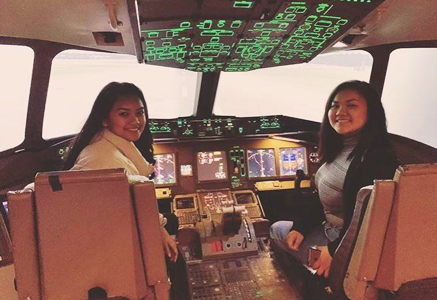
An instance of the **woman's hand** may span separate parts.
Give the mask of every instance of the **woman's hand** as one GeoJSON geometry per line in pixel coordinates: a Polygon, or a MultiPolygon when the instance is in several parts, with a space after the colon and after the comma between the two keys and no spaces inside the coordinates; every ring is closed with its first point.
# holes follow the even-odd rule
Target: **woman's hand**
{"type": "Polygon", "coordinates": [[[293,250],[298,250],[301,243],[303,241],[304,237],[301,233],[295,230],[293,230],[289,232],[287,236],[287,243],[289,248],[293,250]]]}
{"type": "Polygon", "coordinates": [[[165,254],[169,257],[171,262],[176,262],[178,255],[177,243],[176,242],[168,233],[166,229],[163,226],[161,229],[163,245],[165,254]]]}
{"type": "Polygon", "coordinates": [[[325,278],[328,278],[331,264],[332,260],[332,258],[330,254],[327,246],[318,246],[317,249],[319,249],[321,252],[319,259],[314,263],[313,268],[317,270],[317,274],[320,275],[324,275],[325,278]]]}

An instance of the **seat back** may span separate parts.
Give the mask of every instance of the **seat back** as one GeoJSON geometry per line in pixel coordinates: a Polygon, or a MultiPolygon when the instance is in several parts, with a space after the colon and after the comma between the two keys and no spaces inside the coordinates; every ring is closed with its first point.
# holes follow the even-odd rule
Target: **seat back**
{"type": "Polygon", "coordinates": [[[435,299],[437,288],[434,281],[428,279],[437,278],[437,257],[434,249],[437,249],[437,241],[434,237],[437,226],[437,220],[435,216],[437,211],[437,164],[422,164],[420,165],[407,165],[398,168],[392,181],[376,181],[369,202],[351,259],[347,274],[344,280],[344,289],[349,299],[378,299],[378,290],[399,291],[405,286],[414,290],[414,286],[428,286],[432,291],[424,289],[418,294],[417,288],[415,292],[418,299],[435,299]],[[434,283],[430,285],[425,284],[425,281],[434,283]]]}
{"type": "Polygon", "coordinates": [[[162,246],[155,193],[152,182],[130,184],[123,170],[97,170],[93,171],[69,171],[37,174],[35,181],[35,192],[22,193],[9,195],[10,221],[19,299],[46,299],[88,299],[89,290],[98,287],[106,291],[108,297],[122,296],[131,299],[167,299],[169,289],[162,246]]]}
{"type": "Polygon", "coordinates": [[[342,300],[347,298],[344,292],[343,282],[347,272],[349,264],[357,239],[358,234],[360,230],[369,201],[372,194],[373,186],[367,186],[360,189],[357,196],[354,212],[349,226],[333,258],[329,275],[329,284],[337,299],[342,300]]]}

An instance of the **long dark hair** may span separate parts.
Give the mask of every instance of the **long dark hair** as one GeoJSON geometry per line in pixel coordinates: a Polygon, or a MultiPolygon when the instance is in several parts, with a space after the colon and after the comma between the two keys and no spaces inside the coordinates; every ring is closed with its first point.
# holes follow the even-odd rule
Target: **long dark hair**
{"type": "Polygon", "coordinates": [[[344,90],[353,90],[360,94],[365,100],[367,104],[367,121],[361,131],[358,143],[349,156],[349,159],[358,156],[364,155],[365,151],[371,147],[379,147],[388,151],[392,152],[393,150],[389,140],[389,136],[387,130],[386,118],[384,109],[382,105],[380,95],[373,86],[366,82],[355,80],[344,82],[337,86],[331,93],[326,103],[324,115],[320,130],[319,155],[322,162],[332,162],[341,151],[343,147],[343,137],[335,131],[330,124],[328,114],[334,99],[338,93],[344,90]]]}
{"type": "Polygon", "coordinates": [[[103,121],[108,119],[111,110],[120,96],[134,96],[138,97],[144,106],[146,121],[145,128],[139,139],[134,143],[146,160],[150,163],[155,163],[153,156],[153,140],[149,126],[149,122],[148,111],[144,96],[141,90],[133,84],[124,82],[123,83],[115,82],[111,82],[102,89],[98,95],[94,103],[90,114],[83,127],[72,143],[72,147],[66,160],[63,167],[64,171],[70,169],[74,166],[76,160],[80,153],[91,141],[94,136],[103,129],[103,121]]]}

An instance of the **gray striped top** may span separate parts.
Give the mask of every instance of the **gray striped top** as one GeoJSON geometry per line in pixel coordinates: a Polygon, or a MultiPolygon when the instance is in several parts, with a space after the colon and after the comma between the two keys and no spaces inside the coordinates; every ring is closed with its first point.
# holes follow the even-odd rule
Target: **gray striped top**
{"type": "Polygon", "coordinates": [[[343,196],[343,188],[345,177],[351,161],[347,159],[348,156],[357,144],[359,136],[355,134],[354,136],[344,137],[344,148],[331,163],[324,163],[318,170],[316,174],[315,181],[321,202],[323,206],[327,222],[331,223],[332,227],[340,229],[342,228],[344,221],[343,196]]]}

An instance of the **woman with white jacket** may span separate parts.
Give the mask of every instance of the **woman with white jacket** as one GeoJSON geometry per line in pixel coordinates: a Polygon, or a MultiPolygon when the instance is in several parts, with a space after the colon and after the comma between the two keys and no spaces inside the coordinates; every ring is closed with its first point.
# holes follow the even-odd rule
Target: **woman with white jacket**
{"type": "MultiPolygon", "coordinates": [[[[127,175],[132,175],[149,177],[154,172],[153,141],[149,127],[148,112],[144,96],[141,90],[131,83],[125,83],[111,82],[102,89],[95,101],[90,114],[83,127],[73,142],[71,150],[64,165],[63,170],[85,170],[119,168],[124,168],[127,175]]],[[[176,243],[164,227],[166,220],[160,213],[160,222],[162,226],[162,236],[164,251],[171,261],[176,262],[178,254],[176,243]]]]}

